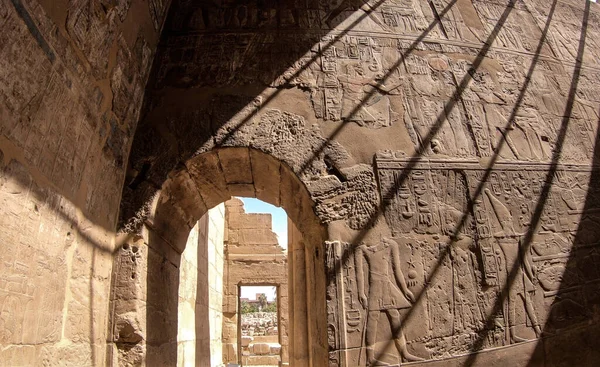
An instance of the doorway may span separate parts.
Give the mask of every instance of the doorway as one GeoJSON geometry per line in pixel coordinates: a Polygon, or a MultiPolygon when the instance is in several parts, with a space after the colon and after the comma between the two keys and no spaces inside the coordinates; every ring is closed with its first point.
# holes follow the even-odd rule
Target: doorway
{"type": "Polygon", "coordinates": [[[281,332],[286,333],[285,329],[280,328],[282,315],[280,314],[278,285],[239,285],[239,293],[238,343],[241,366],[280,366],[282,362],[281,332]]]}

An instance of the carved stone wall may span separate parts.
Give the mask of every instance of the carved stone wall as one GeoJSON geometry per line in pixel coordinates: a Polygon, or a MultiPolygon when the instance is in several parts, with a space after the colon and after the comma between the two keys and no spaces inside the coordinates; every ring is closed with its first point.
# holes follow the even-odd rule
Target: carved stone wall
{"type": "Polygon", "coordinates": [[[214,5],[190,2],[174,2],[146,96],[146,112],[136,133],[130,164],[145,176],[136,190],[124,189],[123,222],[132,218],[154,192],[150,182],[163,182],[168,172],[197,154],[225,147],[247,147],[268,153],[291,168],[310,192],[316,214],[329,231],[327,309],[330,365],[354,365],[373,363],[427,362],[443,359],[469,365],[506,357],[513,364],[559,364],[572,357],[585,364],[597,358],[592,349],[581,346],[580,352],[556,353],[570,339],[583,340],[594,331],[583,320],[597,320],[590,281],[573,269],[595,267],[577,260],[576,254],[594,246],[595,196],[596,136],[600,105],[597,95],[599,8],[587,2],[518,0],[502,2],[473,0],[441,1],[414,1],[235,3],[214,5]],[[543,251],[539,243],[561,243],[558,249],[543,251]]]}
{"type": "MultiPolygon", "coordinates": [[[[502,162],[489,169],[472,160],[423,159],[416,163],[401,153],[387,151],[377,154],[376,167],[385,220],[391,230],[390,236],[355,247],[343,242],[329,243],[328,266],[334,274],[337,266],[344,267],[329,284],[328,311],[332,333],[330,348],[343,350],[331,357],[350,365],[362,365],[367,352],[360,349],[373,318],[369,318],[370,309],[385,314],[392,308],[403,313],[401,326],[382,326],[380,317],[375,340],[387,345],[372,344],[377,354],[398,364],[398,357],[385,350],[394,338],[403,335],[405,347],[409,354],[403,360],[442,359],[455,355],[464,355],[483,349],[520,345],[513,351],[519,359],[532,353],[530,340],[545,337],[548,348],[565,341],[557,337],[566,329],[585,325],[598,317],[596,313],[599,276],[597,258],[599,229],[595,213],[598,209],[598,184],[593,178],[597,173],[588,165],[557,165],[523,162],[502,162]],[[381,285],[400,291],[394,299],[387,299],[381,285]],[[372,306],[372,295],[384,304],[372,306]],[[369,297],[368,304],[361,304],[361,297],[369,297]],[[384,252],[387,262],[377,257],[384,252]]],[[[552,356],[548,361],[553,365],[559,362],[552,356]]]]}
{"type": "Polygon", "coordinates": [[[233,1],[173,0],[0,0],[0,241],[9,249],[0,253],[0,359],[8,364],[64,363],[76,366],[119,362],[117,343],[131,343],[134,349],[145,336],[150,343],[144,360],[167,365],[176,359],[174,324],[180,256],[191,226],[185,221],[228,199],[231,193],[264,196],[284,206],[300,231],[310,235],[296,265],[306,264],[307,285],[320,284],[325,254],[328,260],[327,291],[318,285],[305,304],[311,339],[299,360],[325,365],[323,348],[329,348],[330,365],[366,364],[368,359],[473,365],[502,360],[514,365],[595,365],[599,356],[591,340],[597,340],[596,247],[597,129],[600,105],[600,8],[584,0],[506,0],[233,1]],[[146,311],[156,333],[140,334],[136,315],[146,311]],[[322,234],[311,213],[328,229],[329,245],[316,243],[322,234]],[[269,174],[253,176],[240,168],[260,166],[269,174]],[[227,147],[245,147],[229,157],[218,156],[227,147]]]}
{"type": "Polygon", "coordinates": [[[103,365],[107,360],[111,274],[114,253],[119,253],[114,238],[122,188],[130,146],[137,123],[144,91],[168,3],[154,17],[158,26],[154,28],[147,1],[133,0],[105,1],[69,0],[1,0],[0,5],[0,215],[0,241],[3,247],[0,256],[0,359],[4,365],[51,365],[60,362],[66,365],[103,365]]]}

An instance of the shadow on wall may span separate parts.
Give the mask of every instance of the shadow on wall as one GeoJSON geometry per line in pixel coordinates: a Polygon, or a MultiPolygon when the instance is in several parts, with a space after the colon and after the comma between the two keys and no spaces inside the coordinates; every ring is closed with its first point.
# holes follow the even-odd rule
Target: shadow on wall
{"type": "MultiPolygon", "coordinates": [[[[295,252],[305,254],[294,269],[290,275],[302,279],[290,291],[296,304],[300,305],[300,309],[294,309],[296,316],[294,322],[303,324],[307,332],[293,338],[295,344],[294,348],[306,363],[310,355],[316,360],[326,361],[324,330],[326,315],[324,307],[325,281],[322,245],[325,239],[324,231],[315,216],[311,199],[306,189],[286,165],[260,151],[244,148],[222,148],[216,151],[201,154],[186,163],[186,169],[170,176],[154,203],[153,215],[146,220],[141,241],[147,243],[141,256],[148,266],[138,266],[136,270],[147,274],[147,278],[140,277],[137,281],[129,279],[131,259],[131,253],[122,253],[116,266],[114,287],[118,295],[124,296],[115,298],[115,325],[127,323],[126,317],[131,314],[138,314],[140,318],[145,317],[145,340],[135,340],[136,348],[132,348],[132,343],[116,342],[120,361],[134,360],[144,358],[157,364],[170,365],[177,361],[177,314],[178,300],[176,287],[179,283],[181,254],[185,247],[190,228],[209,208],[235,194],[248,196],[248,190],[262,200],[284,208],[293,222],[299,223],[304,241],[292,242],[295,252]],[[145,316],[138,313],[143,307],[146,311],[145,316]],[[245,177],[244,184],[239,183],[240,177],[245,177]],[[146,349],[138,348],[145,342],[146,349]],[[133,301],[131,294],[137,295],[133,301]],[[122,264],[125,271],[120,271],[122,264]]],[[[223,307],[228,312],[236,307],[236,299],[227,293],[223,307]]],[[[196,359],[206,355],[205,351],[196,352],[196,359]]],[[[236,237],[230,229],[231,241],[236,237]]],[[[255,285],[262,280],[254,280],[255,285]]]]}
{"type": "MultiPolygon", "coordinates": [[[[407,65],[420,69],[411,56],[442,49],[428,38],[451,39],[453,31],[448,20],[459,1],[427,3],[430,10],[426,17],[413,11],[415,22],[403,24],[413,39],[394,39],[387,45],[371,44],[364,32],[379,26],[381,33],[398,30],[383,1],[328,3],[307,0],[300,9],[292,2],[263,2],[258,5],[229,5],[175,0],[155,64],[153,81],[148,85],[145,113],[138,127],[130,158],[130,172],[123,194],[121,221],[132,232],[143,224],[149,201],[163,186],[169,174],[181,174],[181,166],[197,154],[228,146],[251,146],[280,158],[306,183],[320,176],[335,176],[341,182],[353,183],[352,160],[333,140],[358,124],[364,128],[392,128],[393,114],[379,114],[382,109],[393,110],[389,97],[404,80],[396,80],[398,66],[407,65]],[[294,114],[273,111],[270,103],[295,91],[308,96],[317,117],[331,123],[326,139],[294,114]],[[335,58],[362,59],[365,49],[390,48],[390,44],[401,52],[385,57],[380,65],[346,65],[347,78],[330,77],[338,69],[335,58]],[[274,129],[255,130],[266,114],[274,129]],[[299,129],[304,137],[283,150],[278,143],[293,141],[299,129]],[[347,48],[339,47],[346,36],[354,37],[347,48]]],[[[473,331],[466,353],[488,347],[490,335],[503,330],[509,343],[518,341],[519,331],[508,330],[516,300],[524,304],[525,314],[518,315],[530,332],[544,320],[535,320],[527,306],[545,292],[549,295],[540,301],[552,308],[543,332],[548,334],[547,358],[556,358],[563,345],[573,351],[572,344],[561,341],[571,336],[552,333],[595,317],[596,296],[595,203],[596,172],[580,172],[558,164],[576,101],[590,5],[586,2],[575,66],[562,118],[554,136],[550,135],[552,150],[544,169],[528,166],[529,182],[536,178],[540,190],[523,198],[535,202],[517,227],[502,209],[508,204],[494,188],[494,173],[509,171],[506,166],[495,165],[505,144],[518,158],[519,148],[511,139],[521,130],[530,135],[535,128],[523,121],[521,107],[557,2],[553,3],[527,76],[504,126],[493,127],[498,139],[492,145],[493,154],[486,155],[478,141],[476,118],[466,122],[466,129],[474,141],[470,154],[490,159],[486,170],[478,170],[467,165],[459,169],[477,174],[464,173],[467,188],[464,202],[451,204],[460,209],[444,228],[450,240],[441,249],[427,277],[431,284],[443,274],[445,259],[457,259],[459,239],[467,232],[478,247],[499,250],[497,261],[505,261],[495,286],[489,278],[480,282],[498,291],[482,321],[483,327],[473,331]],[[552,208],[558,197],[565,202],[572,216],[583,215],[578,228],[565,230],[551,223],[557,216],[552,208]],[[488,219],[498,230],[489,235],[476,221],[487,204],[488,219]],[[542,283],[533,293],[526,280],[542,283]],[[527,270],[527,253],[536,266],[527,270]],[[515,283],[526,290],[513,290],[515,283]],[[578,202],[585,197],[583,208],[578,202]],[[586,190],[586,179],[592,189],[586,190]]],[[[411,137],[417,148],[411,158],[385,155],[377,157],[378,173],[384,173],[386,160],[402,163],[390,183],[378,177],[383,200],[379,204],[374,186],[358,186],[358,190],[372,190],[363,210],[347,202],[327,207],[331,197],[316,195],[316,212],[324,221],[346,220],[357,233],[331,270],[330,282],[354,263],[357,251],[384,220],[394,224],[392,206],[398,206],[398,197],[422,174],[421,158],[449,144],[443,137],[455,110],[472,102],[465,91],[483,75],[477,74],[496,39],[503,34],[509,14],[520,8],[522,2],[510,1],[494,20],[493,28],[470,46],[484,46],[471,58],[463,74],[453,73],[455,90],[446,97],[441,108],[428,115],[428,125],[415,128],[411,137]]],[[[148,284],[156,290],[155,297],[177,284],[177,258],[170,261],[156,254],[149,254],[148,284]]],[[[104,243],[108,234],[100,230],[97,235],[77,227],[83,238],[106,254],[104,243]]],[[[66,208],[58,202],[50,208],[72,223],[77,208],[66,208]]],[[[18,167],[10,165],[7,174],[19,186],[30,187],[29,179],[19,176],[18,167]]],[[[410,359],[399,330],[391,330],[403,358],[410,359]]],[[[403,314],[399,325],[409,324],[419,307],[413,307],[403,314]]],[[[427,295],[429,285],[414,293],[415,305],[427,295]]],[[[258,192],[244,181],[234,183],[239,191],[258,192]]],[[[153,311],[155,319],[166,324],[165,309],[153,311]]],[[[587,363],[594,348],[587,348],[580,363],[587,363]]],[[[466,363],[476,363],[477,354],[471,354],[466,363]]],[[[391,231],[404,232],[401,223],[391,231]]],[[[333,357],[341,345],[333,344],[333,357]]],[[[358,181],[369,175],[360,172],[358,181]]],[[[311,194],[319,190],[310,185],[311,194]]],[[[90,300],[94,296],[90,281],[90,300]]]]}
{"type": "MultiPolygon", "coordinates": [[[[369,119],[374,105],[392,93],[398,67],[409,63],[410,57],[424,49],[423,42],[434,32],[448,36],[442,22],[456,5],[456,0],[434,9],[433,22],[419,27],[412,41],[402,46],[398,57],[387,61],[377,76],[369,81],[357,70],[354,81],[326,79],[337,65],[329,60],[339,56],[336,44],[351,30],[360,31],[363,23],[379,24],[374,12],[383,2],[357,7],[345,5],[328,10],[315,2],[315,12],[282,5],[268,9],[214,7],[189,3],[174,3],[155,65],[153,81],[147,90],[144,115],[137,130],[130,157],[130,176],[124,190],[121,222],[132,231],[144,221],[144,204],[162,187],[167,175],[192,156],[225,146],[251,146],[276,156],[288,152],[277,149],[279,141],[286,142],[288,131],[302,126],[284,113],[273,113],[268,106],[280,95],[296,89],[309,94],[318,118],[338,122],[325,138],[308,139],[307,151],[281,158],[305,183],[315,177],[331,175],[347,181],[344,169],[352,166],[333,140],[353,123],[368,127],[389,127],[391,116],[369,119]],[[361,92],[352,91],[349,108],[346,99],[325,93],[322,100],[312,83],[369,86],[361,92]],[[269,112],[287,125],[256,134],[256,121],[269,112]],[[323,80],[307,78],[316,64],[324,73],[323,80]],[[325,34],[337,23],[344,31],[325,34]],[[342,106],[328,109],[328,103],[342,106]]],[[[439,250],[423,275],[424,284],[417,293],[402,291],[413,306],[373,310],[373,316],[359,310],[363,331],[357,346],[342,345],[335,335],[330,338],[331,361],[353,358],[358,363],[386,357],[375,350],[379,313],[386,313],[392,326],[388,346],[394,343],[404,360],[416,360],[426,349],[415,350],[416,338],[406,338],[403,330],[421,310],[424,300],[434,285],[457,270],[446,263],[455,261],[464,249],[481,251],[476,263],[484,277],[476,281],[485,300],[474,300],[485,311],[465,334],[467,339],[455,354],[470,354],[456,363],[471,365],[482,362],[474,352],[488,347],[517,344],[525,339],[543,338],[536,348],[543,351],[545,343],[550,343],[543,355],[556,363],[555,346],[566,344],[551,334],[570,325],[580,325],[595,304],[593,279],[595,254],[593,225],[595,213],[595,174],[559,164],[574,109],[586,38],[589,1],[585,7],[573,73],[561,118],[550,138],[551,152],[539,151],[541,164],[521,165],[526,177],[515,174],[530,190],[519,199],[530,203],[518,209],[524,210],[518,219],[509,195],[496,188],[498,177],[512,170],[503,161],[508,148],[518,161],[521,153],[513,140],[519,130],[530,136],[535,129],[524,124],[524,103],[535,69],[541,57],[557,2],[552,3],[530,63],[504,124],[490,128],[491,147],[484,147],[477,138],[482,132],[475,118],[467,118],[466,129],[473,141],[465,156],[485,157],[486,168],[463,162],[455,168],[456,182],[462,182],[462,203],[447,203],[450,214],[441,228],[419,230],[420,222],[414,225],[418,234],[444,233],[436,245],[439,250]],[[556,196],[561,197],[573,216],[583,215],[578,229],[551,223],[556,217],[556,196]],[[550,311],[547,320],[542,320],[533,304],[550,311]],[[358,347],[358,357],[344,354],[349,347],[358,347]],[[486,262],[488,249],[496,263],[495,268],[486,262]],[[585,196],[586,204],[582,209],[577,202],[585,196]],[[464,237],[473,241],[465,245],[464,237]]],[[[453,89],[426,127],[414,132],[415,153],[409,157],[383,153],[376,158],[382,201],[366,212],[368,216],[355,225],[356,236],[330,256],[328,280],[332,295],[341,285],[340,274],[370,249],[364,243],[372,230],[378,231],[384,218],[390,226],[393,236],[414,231],[391,218],[401,203],[400,195],[418,196],[421,208],[430,204],[434,193],[414,193],[420,178],[436,172],[447,177],[452,170],[422,158],[435,153],[457,108],[469,109],[474,84],[482,83],[480,69],[504,28],[518,1],[509,1],[499,14],[476,55],[470,59],[462,73],[454,73],[453,89]]],[[[330,213],[321,210],[324,200],[317,199],[315,210],[325,221],[330,213]]],[[[346,304],[333,296],[329,298],[343,315],[346,304]]],[[[592,347],[579,357],[594,358],[592,347]]],[[[537,351],[530,363],[540,364],[537,351]]],[[[344,219],[351,221],[356,214],[350,211],[344,219]]],[[[495,113],[490,106],[481,117],[495,113]]],[[[338,325],[346,321],[329,321],[338,325]]]]}
{"type": "MultiPolygon", "coordinates": [[[[537,200],[521,216],[520,231],[516,231],[508,197],[498,200],[494,195],[501,194],[494,186],[499,184],[497,175],[511,170],[504,164],[497,164],[503,144],[511,144],[510,135],[518,124],[517,119],[547,34],[557,1],[551,5],[544,30],[523,85],[492,156],[485,169],[470,167],[468,162],[455,162],[456,176],[462,175],[467,186],[463,212],[448,213],[453,217],[448,228],[448,243],[438,243],[437,260],[424,271],[425,283],[415,295],[403,284],[404,298],[408,298],[413,305],[399,316],[398,311],[409,306],[400,306],[380,309],[375,316],[365,314],[366,356],[361,350],[354,357],[361,365],[366,361],[385,360],[387,349],[395,345],[403,361],[417,362],[423,359],[410,353],[404,333],[415,317],[422,317],[422,302],[439,284],[444,276],[456,276],[446,272],[449,262],[456,262],[464,251],[464,236],[469,232],[479,250],[495,250],[497,265],[485,264],[486,258],[480,259],[484,274],[498,279],[478,279],[486,286],[494,286],[492,302],[487,304],[487,314],[482,315],[480,330],[474,330],[465,344],[470,347],[457,353],[458,358],[443,362],[461,366],[493,362],[497,357],[511,359],[516,363],[533,365],[573,363],[591,366],[598,358],[595,347],[585,340],[595,340],[594,330],[587,325],[589,319],[596,319],[598,280],[596,257],[597,235],[597,137],[595,142],[594,165],[579,172],[560,164],[569,123],[573,115],[587,32],[589,3],[585,7],[575,65],[562,120],[558,129],[547,171],[539,171],[540,167],[522,167],[537,183],[530,194],[520,199],[537,200]],[[511,350],[518,356],[503,354],[490,357],[475,352],[493,346],[499,330],[503,341],[515,345],[540,337],[538,344],[524,343],[524,347],[511,350]],[[378,347],[381,352],[374,354],[374,341],[369,342],[369,333],[377,334],[377,319],[382,312],[387,313],[392,331],[386,346],[378,347]],[[565,230],[566,226],[557,222],[557,195],[566,201],[571,216],[582,218],[576,228],[565,230]],[[479,222],[484,218],[494,221],[481,211],[486,202],[491,206],[500,231],[490,234],[491,223],[479,222]],[[536,334],[526,333],[525,339],[517,334],[529,327],[536,334]],[[566,199],[576,191],[578,196],[566,199]],[[366,328],[374,322],[375,328],[366,328]],[[473,176],[472,170],[480,171],[473,176]]],[[[422,156],[440,130],[477,70],[512,9],[514,1],[509,3],[491,34],[451,99],[445,106],[414,155],[409,158],[385,153],[376,159],[383,199],[382,207],[366,228],[374,226],[378,218],[384,215],[390,224],[399,221],[388,217],[399,214],[393,206],[398,205],[397,196],[409,195],[411,182],[417,192],[417,177],[428,171],[448,171],[448,161],[423,161],[422,156]],[[392,176],[386,176],[393,168],[397,168],[392,176]]],[[[364,244],[366,230],[357,236],[342,250],[332,248],[328,280],[340,288],[341,278],[336,279],[343,269],[356,263],[359,297],[363,297],[362,272],[364,251],[377,251],[364,244]]],[[[427,187],[415,195],[428,206],[427,187]]],[[[410,247],[409,253],[425,250],[413,244],[399,244],[410,247]]],[[[367,255],[369,267],[380,268],[375,259],[367,255]]],[[[396,276],[405,277],[398,267],[392,270],[396,276]]],[[[394,246],[398,244],[383,238],[382,243],[394,246]]],[[[371,274],[367,277],[373,286],[377,284],[371,274]]],[[[350,358],[341,355],[333,358],[350,358]]]]}

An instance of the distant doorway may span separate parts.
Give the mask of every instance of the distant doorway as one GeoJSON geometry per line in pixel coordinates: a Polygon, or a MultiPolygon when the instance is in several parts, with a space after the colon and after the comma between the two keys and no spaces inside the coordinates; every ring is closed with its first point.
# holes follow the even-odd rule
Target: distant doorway
{"type": "Polygon", "coordinates": [[[225,203],[225,225],[226,239],[224,243],[224,276],[223,337],[224,363],[247,366],[289,366],[289,301],[288,234],[288,218],[285,210],[253,198],[233,198],[225,203]]]}
{"type": "MultiPolygon", "coordinates": [[[[171,173],[149,205],[147,217],[140,235],[133,239],[143,245],[145,258],[144,276],[136,277],[139,281],[131,281],[131,268],[121,264],[131,264],[131,255],[126,252],[117,258],[114,279],[127,279],[127,282],[114,283],[115,291],[119,286],[119,294],[136,295],[134,299],[120,297],[113,301],[112,326],[124,320],[131,324],[143,319],[141,327],[145,327],[145,338],[136,349],[124,344],[118,345],[116,359],[124,363],[141,355],[159,365],[176,365],[181,354],[187,365],[238,364],[237,341],[238,284],[280,284],[278,298],[286,297],[286,301],[278,304],[281,310],[287,303],[289,318],[287,323],[289,339],[282,338],[282,357],[292,366],[325,365],[328,358],[325,260],[323,255],[327,232],[314,211],[314,203],[306,187],[287,164],[261,151],[240,147],[229,147],[216,149],[195,156],[171,173]],[[184,255],[192,230],[206,213],[231,199],[235,195],[253,197],[283,208],[288,220],[288,245],[283,282],[266,282],[262,276],[258,279],[243,279],[240,272],[224,266],[223,275],[210,278],[209,272],[197,272],[196,287],[183,287],[186,306],[180,316],[180,283],[194,280],[186,275],[194,271],[194,254],[203,255],[204,251],[191,251],[188,258],[184,255]],[[216,296],[225,283],[234,285],[223,290],[221,303],[207,291],[212,286],[216,296]],[[204,314],[212,308],[220,317],[198,318],[197,310],[204,314]],[[179,325],[188,325],[187,320],[191,320],[185,332],[181,332],[179,325]],[[203,296],[193,301],[194,290],[203,296]],[[218,323],[225,326],[218,332],[218,323]],[[190,272],[183,272],[187,265],[190,272]],[[211,337],[209,330],[216,330],[211,337]],[[186,352],[179,354],[181,347],[186,352]]],[[[228,229],[219,234],[220,222],[215,219],[203,222],[204,227],[208,226],[209,240],[211,230],[230,247],[223,249],[223,263],[240,263],[240,256],[256,254],[257,245],[271,245],[273,235],[263,231],[266,237],[238,236],[228,229]],[[246,238],[259,238],[269,242],[251,243],[247,253],[230,251],[246,238]]],[[[201,263],[218,276],[221,266],[217,250],[220,240],[208,245],[201,263]]],[[[285,327],[279,318],[278,330],[285,327]]],[[[234,216],[229,209],[229,221],[234,216]]],[[[270,253],[271,258],[280,254],[270,253]]]]}
{"type": "Polygon", "coordinates": [[[280,366],[282,361],[281,350],[281,342],[280,313],[278,291],[280,286],[274,285],[267,285],[255,286],[239,285],[239,296],[238,341],[242,366],[280,366]]]}

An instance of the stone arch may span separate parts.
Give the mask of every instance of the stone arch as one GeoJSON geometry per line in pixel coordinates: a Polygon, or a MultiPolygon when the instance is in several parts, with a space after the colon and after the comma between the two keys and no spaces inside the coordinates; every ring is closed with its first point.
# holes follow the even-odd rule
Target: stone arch
{"type": "MultiPolygon", "coordinates": [[[[295,323],[305,324],[306,332],[294,333],[292,325],[290,338],[304,338],[301,342],[291,339],[290,343],[305,347],[290,350],[290,359],[296,365],[324,365],[327,358],[327,316],[325,296],[326,283],[324,253],[324,243],[327,238],[326,231],[315,213],[315,205],[305,185],[287,164],[262,151],[244,147],[215,148],[191,158],[170,173],[159,192],[154,196],[151,207],[137,238],[138,245],[124,246],[115,269],[113,331],[120,359],[144,358],[126,355],[131,352],[145,354],[147,360],[170,366],[177,358],[177,290],[179,282],[179,261],[185,247],[188,234],[198,220],[211,208],[227,200],[232,196],[254,197],[285,209],[290,220],[295,226],[302,239],[292,251],[302,251],[301,268],[293,277],[304,277],[304,289],[295,289],[291,283],[290,314],[295,314],[295,323]],[[134,250],[146,261],[140,268],[147,281],[137,282],[137,288],[142,288],[141,297],[146,310],[145,315],[131,315],[141,310],[119,295],[127,294],[120,286],[119,278],[128,277],[128,269],[118,265],[136,255],[129,252],[141,247],[146,247],[146,251],[134,250]],[[134,343],[127,343],[127,336],[122,331],[133,335],[137,327],[142,338],[134,338],[134,343]],[[145,341],[145,351],[130,346],[145,341]],[[138,321],[145,316],[145,322],[138,321]],[[126,274],[119,274],[125,269],[126,274]]],[[[136,287],[135,282],[129,282],[126,288],[136,287]]]]}

